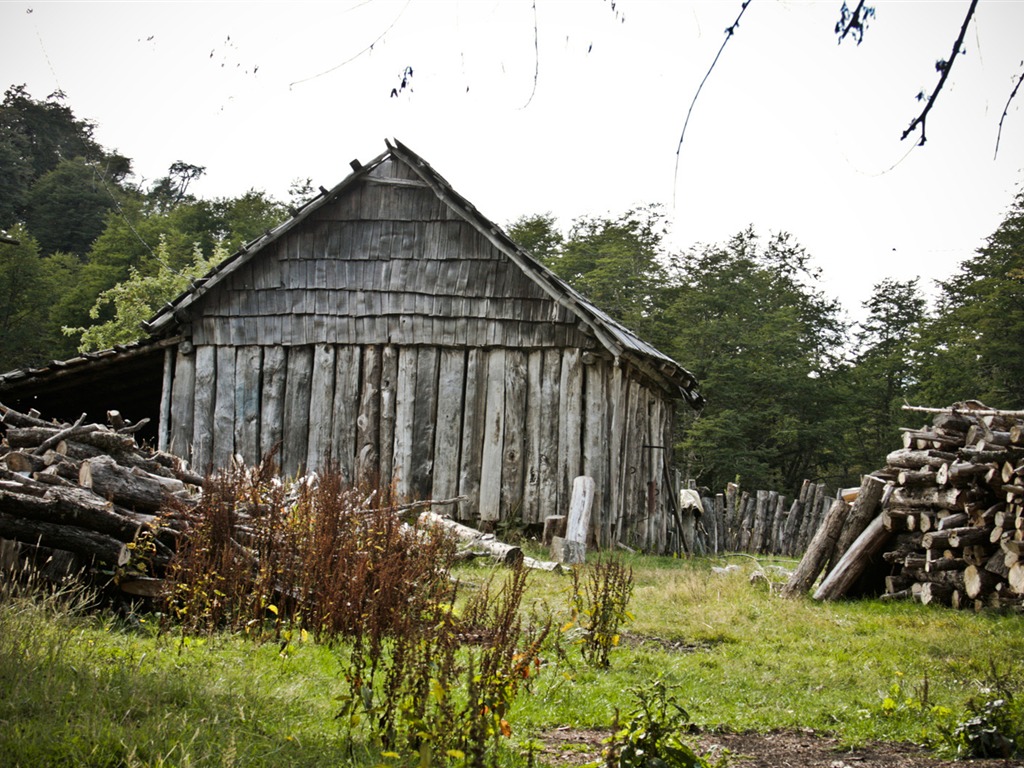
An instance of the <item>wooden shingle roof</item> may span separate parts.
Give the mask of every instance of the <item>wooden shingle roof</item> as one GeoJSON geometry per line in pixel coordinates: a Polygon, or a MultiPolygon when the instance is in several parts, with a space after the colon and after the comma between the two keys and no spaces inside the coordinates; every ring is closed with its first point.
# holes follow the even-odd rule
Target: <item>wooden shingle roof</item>
{"type": "Polygon", "coordinates": [[[387,150],[367,164],[352,163],[353,173],[331,190],[321,189],[321,194],[294,213],[290,219],[239,249],[160,310],[143,326],[152,336],[157,337],[177,332],[177,324],[188,321],[187,310],[229,276],[254,259],[265,249],[366,178],[377,166],[389,159],[396,159],[407,165],[437,197],[514,264],[552,300],[575,315],[613,357],[630,363],[668,390],[677,393],[695,409],[704,404],[693,376],[675,361],[637,336],[587,299],[512,241],[500,228],[484,216],[416,153],[397,141],[386,142],[387,150]]]}

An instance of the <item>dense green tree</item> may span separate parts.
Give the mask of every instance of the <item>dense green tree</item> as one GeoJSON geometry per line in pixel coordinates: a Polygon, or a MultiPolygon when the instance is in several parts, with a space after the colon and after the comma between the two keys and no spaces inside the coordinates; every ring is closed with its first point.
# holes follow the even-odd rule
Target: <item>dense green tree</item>
{"type": "Polygon", "coordinates": [[[962,263],[957,274],[940,284],[941,293],[935,319],[925,328],[919,350],[923,369],[920,397],[923,401],[940,406],[967,399],[979,399],[992,407],[1020,409],[1024,406],[1024,192],[1019,192],[1003,222],[976,254],[962,263]]]}
{"type": "Polygon", "coordinates": [[[129,278],[133,269],[138,277],[156,276],[161,270],[188,273],[197,252],[209,255],[219,248],[232,252],[277,224],[286,216],[285,208],[261,191],[251,190],[240,196],[210,201],[191,199],[170,209],[141,195],[126,201],[118,210],[108,214],[105,228],[90,250],[77,285],[59,298],[53,314],[59,327],[83,328],[112,319],[115,306],[109,302],[102,303],[96,315],[94,311],[97,297],[129,278]]]}
{"type": "Polygon", "coordinates": [[[66,335],[80,337],[79,351],[109,348],[115,345],[131,343],[142,336],[142,323],[152,317],[159,308],[185,290],[192,279],[206,273],[227,256],[228,252],[218,245],[207,258],[197,246],[192,261],[181,270],[171,268],[165,240],[161,240],[154,255],[158,265],[153,274],[142,274],[134,267],[130,268],[128,278],[100,294],[90,312],[91,319],[99,319],[108,306],[114,313],[110,319],[88,327],[65,328],[66,335]]]}
{"type": "Polygon", "coordinates": [[[816,286],[817,274],[807,253],[786,234],[775,235],[763,244],[751,229],[738,234],[726,244],[689,251],[678,260],[675,275],[680,287],[669,311],[675,334],[668,352],[696,375],[708,404],[700,414],[687,419],[679,448],[694,477],[711,488],[722,488],[727,482],[739,479],[745,487],[795,491],[803,479],[821,478],[834,467],[842,445],[836,422],[842,395],[837,381],[842,370],[840,352],[845,333],[837,302],[826,298],[816,286]]]}
{"type": "Polygon", "coordinates": [[[54,330],[50,317],[53,296],[73,281],[80,265],[74,257],[64,254],[42,257],[37,243],[23,227],[18,224],[10,232],[11,237],[18,241],[17,245],[0,243],[0,372],[36,364],[60,357],[65,347],[63,340],[54,330]]]}
{"type": "Polygon", "coordinates": [[[26,225],[36,238],[42,253],[49,254],[60,251],[82,255],[87,253],[92,244],[104,229],[107,212],[114,208],[119,191],[113,182],[102,178],[99,169],[81,158],[71,160],[62,160],[57,166],[40,177],[31,187],[26,196],[22,217],[26,225]]]}
{"type": "Polygon", "coordinates": [[[512,222],[506,227],[506,231],[509,235],[518,245],[544,264],[552,264],[560,255],[565,239],[557,227],[557,221],[552,213],[548,212],[543,214],[524,215],[512,222]]]}
{"type": "Polygon", "coordinates": [[[657,344],[664,344],[669,336],[668,319],[664,311],[668,297],[669,281],[666,269],[667,253],[663,245],[668,225],[663,210],[654,205],[632,209],[615,218],[584,216],[573,221],[567,237],[562,241],[544,225],[552,223],[550,216],[533,217],[527,239],[540,251],[539,258],[560,277],[582,293],[595,305],[648,341],[657,344]]]}
{"type": "Polygon", "coordinates": [[[862,304],[868,315],[854,335],[855,344],[853,365],[844,378],[850,396],[845,411],[847,426],[845,431],[848,474],[854,477],[883,467],[886,454],[899,446],[899,426],[907,421],[901,407],[912,395],[920,381],[920,364],[916,351],[923,325],[927,319],[926,302],[919,289],[918,279],[902,281],[887,278],[875,285],[872,296],[862,304]]]}
{"type": "Polygon", "coordinates": [[[80,160],[94,165],[117,184],[130,172],[130,161],[119,155],[106,153],[93,138],[93,126],[86,121],[79,119],[64,102],[64,94],[58,91],[44,100],[33,99],[23,85],[14,85],[7,90],[0,108],[0,225],[10,225],[23,217],[32,186],[64,161],[80,160]]]}

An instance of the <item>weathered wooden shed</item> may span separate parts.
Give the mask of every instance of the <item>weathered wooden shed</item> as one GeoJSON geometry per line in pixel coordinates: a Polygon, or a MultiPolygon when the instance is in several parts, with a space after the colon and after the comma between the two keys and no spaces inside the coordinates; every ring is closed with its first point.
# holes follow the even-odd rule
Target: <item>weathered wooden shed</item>
{"type": "Polygon", "coordinates": [[[526,525],[566,509],[573,477],[587,473],[596,483],[591,539],[602,547],[618,541],[652,550],[664,548],[669,517],[669,465],[676,404],[700,405],[696,382],[686,370],[603,313],[512,242],[415,153],[396,141],[369,164],[354,162],[352,175],[299,210],[290,220],[239,250],[150,319],[145,347],[164,346],[158,442],[202,470],[225,466],[235,454],[252,463],[274,448],[286,475],[334,464],[352,482],[379,483],[403,497],[444,499],[464,495],[456,516],[472,523],[526,525]]]}

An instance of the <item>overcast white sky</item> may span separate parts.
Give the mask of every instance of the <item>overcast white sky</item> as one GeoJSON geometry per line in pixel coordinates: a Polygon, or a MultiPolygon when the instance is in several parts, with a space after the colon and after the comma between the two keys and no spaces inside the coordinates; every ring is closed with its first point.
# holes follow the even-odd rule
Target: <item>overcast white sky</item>
{"type": "Polygon", "coordinates": [[[207,175],[192,190],[201,197],[234,196],[256,187],[284,200],[292,180],[307,177],[328,188],[348,175],[350,159],[368,160],[385,150],[384,138],[396,137],[420,154],[487,216],[502,225],[523,214],[551,211],[566,225],[579,214],[616,214],[638,204],[663,202],[674,220],[673,243],[680,248],[723,241],[750,223],[763,233],[790,231],[824,271],[824,289],[856,316],[875,283],[886,277],[946,278],[999,226],[1024,174],[1024,93],[1009,107],[997,160],[993,156],[999,119],[1024,64],[1024,1],[982,0],[948,84],[928,119],[926,146],[899,136],[921,108],[914,95],[936,84],[935,60],[948,57],[969,2],[876,2],[877,13],[860,47],[833,34],[842,1],[753,0],[699,97],[674,178],[677,142],[692,98],[741,7],[740,0],[701,2],[574,0],[503,0],[473,2],[356,0],[327,3],[0,2],[0,86],[24,83],[36,99],[61,88],[77,116],[96,122],[99,143],[133,158],[138,176],[152,181],[177,159],[207,167],[207,175]],[[390,99],[406,66],[413,68],[412,90],[390,99]]]}

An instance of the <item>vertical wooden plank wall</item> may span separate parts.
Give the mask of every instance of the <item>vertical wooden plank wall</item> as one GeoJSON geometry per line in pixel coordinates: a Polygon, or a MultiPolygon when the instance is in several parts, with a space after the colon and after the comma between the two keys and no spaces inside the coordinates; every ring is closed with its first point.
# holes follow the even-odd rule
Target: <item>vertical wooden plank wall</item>
{"type": "Polygon", "coordinates": [[[251,464],[279,445],[278,462],[285,476],[325,467],[329,460],[348,482],[378,484],[404,498],[469,498],[455,511],[461,520],[493,524],[511,519],[522,525],[542,523],[546,516],[565,511],[573,478],[582,473],[595,478],[595,498],[590,541],[604,549],[619,541],[650,551],[664,550],[668,533],[662,467],[671,433],[671,408],[647,386],[612,361],[575,350],[472,349],[378,345],[366,346],[317,344],[301,346],[197,347],[193,354],[175,356],[169,438],[174,451],[191,457],[198,470],[226,465],[236,453],[251,464]],[[657,514],[648,515],[648,487],[656,488],[657,514]]]}

